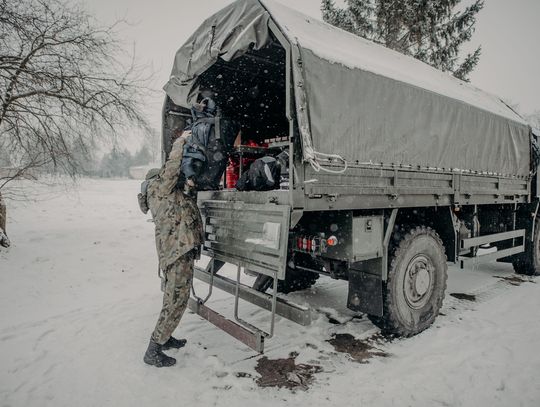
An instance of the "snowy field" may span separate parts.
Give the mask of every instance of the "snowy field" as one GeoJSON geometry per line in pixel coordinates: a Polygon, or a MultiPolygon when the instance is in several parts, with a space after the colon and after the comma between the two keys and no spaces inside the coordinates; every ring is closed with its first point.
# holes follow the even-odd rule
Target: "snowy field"
{"type": "MultiPolygon", "coordinates": [[[[266,356],[271,359],[286,358],[292,352],[298,353],[297,362],[321,367],[307,391],[259,387],[255,368],[260,356],[190,312],[186,314],[175,336],[189,339],[185,349],[168,352],[179,360],[176,366],[164,370],[146,366],[141,360],[161,306],[152,224],[139,211],[135,200],[140,182],[124,180],[82,180],[78,190],[47,190],[47,200],[25,204],[10,201],[8,231],[14,246],[0,255],[0,406],[231,406],[464,406],[540,406],[540,280],[515,281],[501,278],[512,276],[511,266],[495,263],[476,266],[472,271],[450,267],[448,292],[442,312],[433,327],[411,339],[389,341],[379,340],[375,347],[387,357],[375,356],[359,364],[327,342],[335,334],[349,333],[359,340],[373,336],[378,330],[364,318],[356,318],[345,308],[347,283],[321,278],[313,289],[289,296],[295,301],[320,310],[320,317],[308,328],[277,318],[277,336],[266,343],[266,356]],[[454,298],[450,293],[471,294],[470,300],[454,298]]],[[[233,298],[217,290],[209,305],[227,314],[232,311],[233,298]]],[[[266,312],[244,307],[245,318],[264,324],[266,312]]]]}

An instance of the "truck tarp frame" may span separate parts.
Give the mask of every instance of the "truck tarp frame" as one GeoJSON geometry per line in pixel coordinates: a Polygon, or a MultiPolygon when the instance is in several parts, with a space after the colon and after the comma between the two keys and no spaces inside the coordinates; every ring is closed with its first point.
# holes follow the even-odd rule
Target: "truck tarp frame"
{"type": "Polygon", "coordinates": [[[530,172],[530,128],[523,119],[498,99],[421,62],[380,46],[290,9],[271,0],[238,0],[207,19],[177,52],[170,78],[164,89],[175,104],[188,108],[197,92],[197,78],[219,59],[230,61],[250,51],[263,48],[272,41],[270,22],[274,23],[291,45],[292,75],[297,122],[302,138],[303,158],[311,163],[330,154],[341,156],[348,162],[369,165],[396,165],[527,177],[530,172]]]}

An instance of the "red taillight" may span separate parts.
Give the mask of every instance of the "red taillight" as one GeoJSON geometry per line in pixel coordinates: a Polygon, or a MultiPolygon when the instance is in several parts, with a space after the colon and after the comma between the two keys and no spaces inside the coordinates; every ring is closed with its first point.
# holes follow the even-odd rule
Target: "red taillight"
{"type": "Polygon", "coordinates": [[[327,241],[328,246],[333,246],[337,245],[338,241],[338,239],[334,236],[332,236],[328,238],[327,241]]]}
{"type": "MultiPolygon", "coordinates": [[[[300,250],[306,252],[312,253],[323,252],[327,246],[325,237],[317,237],[313,236],[309,237],[303,236],[305,237],[296,237],[296,246],[297,250],[300,250]]],[[[336,241],[337,244],[337,238],[336,241]]]]}

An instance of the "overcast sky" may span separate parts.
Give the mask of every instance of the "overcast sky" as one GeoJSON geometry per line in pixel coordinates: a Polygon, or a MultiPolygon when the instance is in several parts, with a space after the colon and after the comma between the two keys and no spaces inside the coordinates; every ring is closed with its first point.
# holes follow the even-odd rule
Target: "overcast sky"
{"type": "MultiPolygon", "coordinates": [[[[476,32],[469,48],[472,49],[481,43],[483,50],[479,65],[471,76],[471,82],[476,86],[518,105],[521,111],[527,114],[540,110],[540,0],[485,0],[485,8],[479,13],[476,32]]],[[[133,25],[123,29],[121,35],[127,44],[134,44],[137,57],[141,62],[151,64],[156,72],[155,87],[160,90],[167,80],[171,69],[175,52],[203,20],[232,1],[224,0],[82,0],[88,10],[96,15],[99,20],[107,23],[119,18],[127,18],[133,25]]],[[[277,0],[314,17],[321,18],[320,0],[277,0]]],[[[151,121],[157,126],[160,120],[160,102],[149,103],[151,121]]]]}

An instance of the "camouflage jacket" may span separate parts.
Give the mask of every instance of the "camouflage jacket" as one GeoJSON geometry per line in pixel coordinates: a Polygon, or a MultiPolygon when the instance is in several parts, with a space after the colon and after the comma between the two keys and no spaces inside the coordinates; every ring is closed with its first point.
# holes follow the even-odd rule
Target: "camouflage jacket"
{"type": "Polygon", "coordinates": [[[182,154],[185,138],[179,138],[173,145],[169,158],[161,170],[157,178],[148,185],[147,199],[148,205],[154,219],[156,244],[159,260],[160,268],[164,270],[189,251],[200,246],[203,242],[203,230],[201,217],[195,198],[185,195],[181,189],[177,187],[182,159],[182,154]]]}

